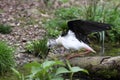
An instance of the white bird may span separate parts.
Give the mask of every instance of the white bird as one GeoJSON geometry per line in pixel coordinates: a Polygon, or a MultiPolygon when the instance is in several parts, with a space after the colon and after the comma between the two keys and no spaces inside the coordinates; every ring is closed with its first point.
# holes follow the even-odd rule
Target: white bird
{"type": "Polygon", "coordinates": [[[60,36],[56,39],[56,43],[59,45],[63,45],[66,49],[71,49],[78,50],[83,48],[87,48],[86,49],[91,51],[94,52],[96,52],[94,50],[82,41],[80,41],[76,38],[74,33],[70,30],[69,30],[67,35],[63,37],[61,36],[60,36]]]}
{"type": "MultiPolygon", "coordinates": [[[[70,49],[77,50],[83,49],[88,50],[83,54],[87,54],[91,52],[96,53],[95,50],[94,50],[87,44],[88,40],[87,39],[87,35],[93,32],[98,32],[111,29],[110,27],[111,25],[103,23],[96,22],[90,21],[76,20],[72,20],[74,21],[69,21],[68,24],[68,30],[65,31],[67,32],[65,32],[56,39],[52,41],[48,41],[47,45],[49,46],[60,45],[64,46],[66,49],[70,49]]],[[[68,57],[69,58],[73,57],[80,56],[80,54],[78,54],[68,57]]]]}

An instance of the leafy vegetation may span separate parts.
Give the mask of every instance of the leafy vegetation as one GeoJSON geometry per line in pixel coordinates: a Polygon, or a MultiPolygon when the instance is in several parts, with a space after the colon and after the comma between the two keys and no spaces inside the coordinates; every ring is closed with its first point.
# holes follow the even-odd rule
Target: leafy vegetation
{"type": "Polygon", "coordinates": [[[34,62],[30,64],[26,65],[29,66],[27,68],[31,67],[31,74],[26,77],[30,80],[33,79],[37,80],[35,79],[42,80],[63,80],[61,76],[60,75],[56,76],[55,77],[55,72],[57,68],[57,67],[54,66],[57,65],[64,65],[62,62],[58,61],[45,61],[41,64],[34,62]]]}
{"type": "Polygon", "coordinates": [[[119,14],[120,9],[119,8],[119,4],[115,4],[108,6],[108,4],[112,4],[110,2],[106,2],[104,3],[100,1],[94,1],[92,2],[88,5],[86,6],[85,10],[86,11],[82,13],[86,13],[84,16],[86,20],[90,20],[95,21],[108,23],[112,25],[112,29],[113,30],[109,31],[109,41],[114,42],[119,42],[120,38],[120,33],[119,35],[120,30],[120,26],[119,22],[118,22],[120,18],[119,19],[120,15],[120,12],[119,14]]]}
{"type": "MultiPolygon", "coordinates": [[[[120,43],[120,22],[119,24],[120,17],[120,13],[119,13],[120,11],[119,4],[107,5],[112,3],[110,2],[101,2],[100,0],[96,1],[97,0],[91,0],[91,2],[89,4],[80,6],[81,7],[72,7],[72,6],[68,8],[60,8],[56,10],[55,10],[54,14],[54,18],[45,22],[44,25],[45,23],[44,27],[45,26],[48,33],[49,38],[50,37],[54,37],[58,36],[59,32],[60,34],[62,29],[62,31],[66,29],[67,29],[67,21],[75,19],[79,19],[88,20],[101,22],[108,23],[112,25],[112,30],[111,30],[108,32],[107,33],[109,34],[106,39],[109,39],[109,41],[117,43],[120,43]]],[[[103,37],[102,35],[101,38],[103,37]]]]}
{"type": "Polygon", "coordinates": [[[31,75],[25,76],[21,73],[16,70],[17,69],[12,68],[12,69],[17,76],[18,76],[18,80],[64,80],[62,76],[62,74],[66,73],[70,73],[71,75],[70,76],[70,80],[72,80],[73,75],[74,73],[79,71],[84,72],[88,74],[88,71],[84,69],[82,69],[78,67],[71,67],[68,61],[67,60],[67,64],[69,68],[69,70],[64,67],[66,65],[62,62],[60,61],[44,61],[44,62],[40,64],[41,63],[35,62],[33,62],[25,65],[26,68],[31,69],[30,74],[31,75]],[[60,65],[63,66],[63,67],[60,67],[60,65]]]}
{"type": "Polygon", "coordinates": [[[68,20],[79,18],[81,10],[79,9],[81,8],[75,7],[72,7],[68,8],[61,8],[57,10],[54,12],[55,18],[45,21],[43,21],[45,28],[47,31],[47,36],[51,37],[55,37],[59,35],[61,32],[62,31],[66,30],[67,28],[67,24],[68,20]]]}
{"type": "Polygon", "coordinates": [[[0,72],[1,76],[3,73],[4,75],[6,71],[10,70],[10,67],[13,67],[15,65],[14,60],[13,54],[14,52],[12,48],[8,46],[5,42],[1,41],[0,42],[0,72]]]}
{"type": "Polygon", "coordinates": [[[56,18],[57,19],[54,19],[46,21],[45,22],[44,24],[46,25],[44,25],[47,32],[47,36],[51,37],[55,37],[59,35],[60,34],[60,30],[61,30],[59,26],[58,28],[58,24],[60,24],[60,21],[56,18]]]}
{"type": "Polygon", "coordinates": [[[2,24],[0,24],[0,33],[5,34],[9,34],[12,30],[11,26],[2,24]]]}
{"type": "MultiPolygon", "coordinates": [[[[47,36],[52,37],[56,37],[63,31],[67,29],[67,22],[70,20],[79,19],[90,20],[95,21],[108,23],[112,24],[112,30],[106,33],[108,34],[106,39],[109,39],[105,41],[108,41],[118,43],[120,43],[120,22],[119,24],[120,17],[120,13],[119,3],[112,4],[109,2],[99,2],[103,0],[91,0],[92,2],[88,3],[90,4],[80,6],[76,6],[57,8],[53,14],[54,14],[52,18],[47,20],[43,21],[45,28],[47,32],[47,36]],[[112,5],[107,5],[110,4],[112,5]]],[[[78,67],[72,67],[67,60],[67,69],[62,62],[58,61],[46,61],[42,63],[33,62],[27,65],[27,67],[29,67],[31,71],[30,75],[26,76],[22,73],[18,71],[13,68],[11,69],[14,71],[18,78],[17,80],[63,80],[63,78],[62,74],[67,73],[71,74],[70,75],[70,79],[72,80],[74,73],[80,71],[84,72],[88,74],[88,71],[84,69],[82,69],[78,67]],[[58,67],[59,65],[61,66],[62,64],[62,67],[58,67]]],[[[13,65],[14,63],[13,58],[13,54],[12,56],[13,50],[9,47],[8,49],[7,45],[3,42],[0,42],[0,74],[2,74],[9,70],[13,65]]],[[[48,39],[41,39],[43,40],[39,40],[28,43],[26,47],[27,51],[35,55],[35,56],[39,56],[45,59],[46,56],[48,51],[48,47],[46,46],[47,40],[48,39]]],[[[28,19],[28,17],[31,17],[31,15],[27,17],[22,13],[24,16],[19,18],[20,20],[21,18],[20,23],[22,20],[24,24],[27,25],[33,25],[38,23],[40,21],[34,21],[37,19],[31,19],[33,18],[28,19]],[[29,20],[26,22],[24,21],[29,20]]],[[[8,34],[12,31],[11,26],[7,25],[0,24],[0,33],[7,34],[8,34]]],[[[48,0],[42,0],[47,4],[45,5],[51,6],[54,1],[48,0]]],[[[62,3],[65,3],[69,1],[70,0],[57,0],[61,2],[62,3]]],[[[103,36],[99,38],[101,39],[99,40],[106,38],[103,36]]],[[[110,75],[115,75],[116,71],[115,71],[110,75]]],[[[108,73],[104,74],[109,78],[110,76],[105,74],[109,74],[108,73]]],[[[23,10],[21,11],[20,9],[20,12],[25,11],[23,6],[23,10]]],[[[0,10],[0,13],[4,11],[2,10],[0,10]]],[[[105,33],[101,34],[100,32],[100,35],[102,35],[105,33]]],[[[33,6],[34,6],[34,4],[30,5],[33,6]]],[[[102,72],[105,73],[105,71],[102,72]]],[[[116,52],[111,52],[114,53],[116,52]]],[[[45,13],[47,13],[46,11],[45,13]]],[[[22,26],[24,26],[23,24],[22,26]]],[[[117,52],[119,52],[118,50],[117,52]]],[[[111,55],[113,55],[112,53],[111,55]]],[[[19,20],[18,21],[19,23],[19,20]]],[[[119,53],[118,54],[119,56],[119,53]]]]}
{"type": "Polygon", "coordinates": [[[11,69],[16,75],[18,79],[19,80],[25,80],[25,76],[14,68],[11,68],[11,69]]]}
{"type": "Polygon", "coordinates": [[[78,7],[70,7],[68,8],[61,8],[55,11],[55,13],[54,13],[56,17],[61,19],[64,20],[68,20],[80,18],[81,14],[79,13],[81,13],[81,9],[78,7]]]}
{"type": "Polygon", "coordinates": [[[47,39],[45,38],[43,39],[34,41],[27,44],[26,47],[27,52],[34,54],[36,56],[38,56],[44,59],[45,59],[46,55],[47,57],[48,52],[48,48],[46,44],[47,44],[47,39]]]}
{"type": "Polygon", "coordinates": [[[57,74],[66,73],[70,73],[70,80],[74,80],[73,79],[74,72],[75,73],[80,71],[83,72],[87,74],[89,74],[87,70],[81,68],[76,66],[72,67],[69,62],[67,59],[66,61],[68,68],[67,70],[65,67],[62,67],[58,68],[56,75],[57,74]]]}
{"type": "Polygon", "coordinates": [[[31,69],[30,74],[31,75],[25,76],[21,73],[16,70],[17,69],[12,68],[12,69],[16,75],[17,75],[19,80],[62,80],[64,79],[60,76],[55,76],[55,72],[57,68],[57,67],[54,66],[57,65],[64,65],[62,62],[58,61],[46,61],[41,64],[37,62],[33,62],[25,65],[26,68],[31,69]]]}

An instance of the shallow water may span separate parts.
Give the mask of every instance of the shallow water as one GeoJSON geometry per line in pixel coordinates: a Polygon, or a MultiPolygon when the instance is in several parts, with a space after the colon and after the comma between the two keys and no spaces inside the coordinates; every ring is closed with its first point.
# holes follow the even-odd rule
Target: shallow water
{"type": "Polygon", "coordinates": [[[95,55],[106,56],[120,56],[120,45],[108,44],[106,44],[104,48],[104,54],[100,46],[96,45],[98,46],[94,46],[95,49],[98,54],[95,55]]]}

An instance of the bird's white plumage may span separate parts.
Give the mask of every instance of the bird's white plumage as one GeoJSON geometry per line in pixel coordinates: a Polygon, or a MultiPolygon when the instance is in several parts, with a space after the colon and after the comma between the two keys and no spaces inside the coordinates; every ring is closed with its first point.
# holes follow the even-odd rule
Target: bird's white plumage
{"type": "Polygon", "coordinates": [[[65,36],[60,36],[56,39],[56,43],[59,45],[63,45],[66,49],[70,49],[79,50],[83,48],[89,50],[93,52],[95,52],[93,49],[83,42],[78,40],[75,35],[71,30],[69,30],[67,35],[65,36]]]}

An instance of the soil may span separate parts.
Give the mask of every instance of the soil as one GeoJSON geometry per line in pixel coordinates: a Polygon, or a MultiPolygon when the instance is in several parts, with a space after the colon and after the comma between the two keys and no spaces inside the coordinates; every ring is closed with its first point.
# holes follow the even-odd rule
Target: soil
{"type": "MultiPolygon", "coordinates": [[[[60,7],[65,7],[73,5],[73,1],[75,0],[70,0],[70,2],[68,3],[62,4],[58,2],[57,3],[57,0],[50,1],[54,4],[51,6],[47,6],[47,3],[43,0],[0,0],[0,24],[3,24],[8,25],[12,27],[12,32],[9,34],[1,34],[0,32],[0,40],[6,41],[8,44],[16,49],[15,53],[15,57],[17,64],[22,65],[28,62],[30,62],[37,59],[33,56],[25,53],[25,45],[29,42],[34,40],[38,40],[44,37],[44,36],[46,32],[43,28],[42,20],[53,17],[49,14],[51,12],[49,11],[57,8],[60,7]]],[[[78,5],[78,2],[82,4],[85,2],[81,0],[76,0],[76,4],[75,2],[74,5],[78,5]]],[[[56,53],[58,52],[53,51],[56,53]]],[[[59,49],[58,51],[60,51],[59,49]]]]}
{"type": "Polygon", "coordinates": [[[32,61],[36,59],[34,56],[26,54],[27,53],[23,53],[25,52],[25,47],[26,43],[31,42],[29,41],[37,40],[41,39],[45,34],[45,30],[41,26],[41,17],[40,19],[41,14],[39,14],[38,7],[41,6],[41,3],[36,0],[29,0],[31,1],[27,0],[28,1],[24,0],[0,0],[0,24],[10,25],[12,28],[12,32],[9,34],[1,34],[0,32],[0,40],[5,41],[11,46],[15,48],[15,57],[17,64],[22,65],[25,63],[32,61]]]}

